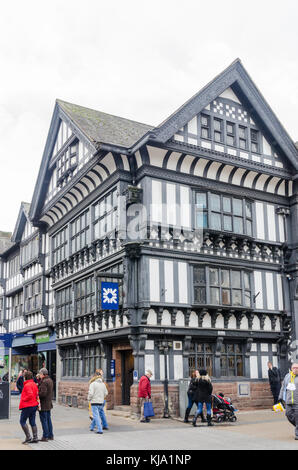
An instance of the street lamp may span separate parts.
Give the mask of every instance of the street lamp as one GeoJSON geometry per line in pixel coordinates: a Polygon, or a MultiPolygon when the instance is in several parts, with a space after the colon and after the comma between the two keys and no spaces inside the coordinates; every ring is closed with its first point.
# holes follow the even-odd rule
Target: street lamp
{"type": "Polygon", "coordinates": [[[167,361],[169,349],[170,348],[172,347],[172,342],[167,341],[169,340],[163,339],[165,340],[160,341],[158,347],[159,347],[159,351],[164,353],[164,378],[165,376],[164,383],[164,393],[165,401],[163,418],[168,418],[170,417],[169,410],[169,405],[168,384],[168,368],[167,361]]]}

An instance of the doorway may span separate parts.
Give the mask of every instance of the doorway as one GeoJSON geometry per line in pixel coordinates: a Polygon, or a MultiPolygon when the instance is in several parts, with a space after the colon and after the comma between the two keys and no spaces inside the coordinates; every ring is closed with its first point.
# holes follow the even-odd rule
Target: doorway
{"type": "Polygon", "coordinates": [[[133,384],[134,359],[132,354],[132,350],[122,350],[121,353],[121,371],[122,393],[122,405],[130,405],[130,388],[133,384]]]}

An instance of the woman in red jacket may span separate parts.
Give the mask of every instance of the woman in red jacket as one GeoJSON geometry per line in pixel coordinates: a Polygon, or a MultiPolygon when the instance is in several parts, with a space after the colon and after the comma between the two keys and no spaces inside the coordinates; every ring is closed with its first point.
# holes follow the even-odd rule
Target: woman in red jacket
{"type": "Polygon", "coordinates": [[[146,374],[140,378],[139,387],[138,397],[140,398],[141,410],[141,422],[150,422],[150,419],[146,417],[145,419],[144,416],[144,402],[149,400],[147,399],[151,399],[151,385],[150,378],[152,377],[152,373],[151,370],[146,370],[146,374]]]}
{"type": "Polygon", "coordinates": [[[22,390],[19,408],[21,411],[20,423],[23,430],[25,434],[26,438],[23,444],[32,443],[36,443],[38,442],[36,422],[36,413],[39,404],[38,399],[38,388],[36,384],[33,379],[33,375],[31,371],[26,371],[24,379],[25,379],[23,390],[22,390]],[[33,434],[33,438],[31,438],[28,426],[26,423],[28,418],[33,434]]]}

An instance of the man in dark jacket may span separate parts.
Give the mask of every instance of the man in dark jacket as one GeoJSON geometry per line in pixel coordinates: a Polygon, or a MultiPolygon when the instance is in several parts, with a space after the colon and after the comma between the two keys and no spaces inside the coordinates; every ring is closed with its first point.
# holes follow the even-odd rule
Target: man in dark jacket
{"type": "Polygon", "coordinates": [[[53,393],[53,383],[52,379],[48,376],[48,369],[42,368],[39,373],[40,379],[39,389],[40,407],[40,420],[42,425],[43,431],[43,435],[41,441],[47,442],[49,440],[53,440],[53,429],[51,417],[51,410],[53,407],[52,401],[53,393]]]}
{"type": "Polygon", "coordinates": [[[268,362],[268,374],[270,386],[274,401],[274,405],[278,403],[279,401],[279,395],[281,387],[281,375],[279,370],[277,367],[273,367],[272,363],[268,362]]]}

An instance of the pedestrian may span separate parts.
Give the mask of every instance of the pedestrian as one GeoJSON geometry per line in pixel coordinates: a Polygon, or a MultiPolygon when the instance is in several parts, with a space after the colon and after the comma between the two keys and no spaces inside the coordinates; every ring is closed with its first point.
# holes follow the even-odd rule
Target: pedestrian
{"type": "Polygon", "coordinates": [[[152,371],[149,369],[145,371],[145,375],[143,375],[140,379],[139,383],[138,396],[140,398],[141,414],[140,422],[144,423],[146,422],[150,422],[150,418],[148,417],[144,418],[144,403],[150,400],[151,398],[151,384],[150,379],[153,375],[152,371]]]}
{"type": "Polygon", "coordinates": [[[39,392],[40,404],[39,414],[42,427],[43,431],[43,435],[40,441],[46,442],[54,439],[53,432],[53,428],[51,416],[51,411],[53,407],[52,401],[53,397],[53,380],[49,377],[47,368],[42,368],[39,373],[39,377],[40,381],[38,388],[39,392]]]}
{"type": "MultiPolygon", "coordinates": [[[[192,408],[194,403],[195,403],[194,398],[195,391],[197,387],[198,383],[199,371],[197,370],[192,373],[192,374],[188,389],[187,396],[188,394],[188,405],[186,409],[184,421],[186,423],[190,422],[189,421],[188,419],[192,408]]],[[[198,403],[196,403],[196,406],[198,406],[198,403]]]]}
{"type": "Polygon", "coordinates": [[[21,395],[24,385],[24,378],[25,374],[27,371],[27,369],[23,368],[21,368],[21,369],[18,376],[17,380],[16,385],[17,388],[21,395]]]}
{"type": "Polygon", "coordinates": [[[196,422],[199,415],[202,419],[204,423],[203,408],[204,403],[206,404],[207,412],[207,418],[208,426],[213,426],[212,419],[212,395],[213,387],[211,381],[211,379],[208,374],[206,370],[202,369],[199,372],[198,383],[194,395],[194,401],[198,403],[198,407],[192,422],[193,426],[196,426],[196,422]]]}
{"type": "Polygon", "coordinates": [[[280,392],[279,401],[286,405],[286,416],[289,421],[295,428],[295,440],[298,440],[298,364],[294,363],[291,368],[291,371],[285,376],[280,392]]]}
{"type": "Polygon", "coordinates": [[[102,376],[99,371],[95,373],[95,378],[89,386],[88,396],[88,400],[91,404],[92,413],[93,417],[90,427],[90,431],[94,431],[96,425],[97,427],[97,434],[103,434],[103,430],[108,430],[108,426],[104,411],[104,405],[105,399],[108,394],[107,386],[103,383],[102,376]]]}
{"type": "Polygon", "coordinates": [[[38,443],[36,420],[36,413],[39,404],[38,399],[38,388],[36,384],[33,379],[33,373],[30,371],[26,371],[24,377],[24,385],[22,390],[19,408],[21,411],[20,423],[23,430],[25,434],[26,438],[23,444],[32,443],[38,443]],[[27,424],[28,418],[32,431],[33,438],[31,438],[29,428],[27,424]]]}
{"type": "MultiPolygon", "coordinates": [[[[106,400],[104,400],[103,405],[103,407],[99,410],[103,428],[104,430],[108,430],[108,425],[106,416],[105,412],[106,404],[106,400]]],[[[104,384],[103,375],[103,370],[101,369],[97,369],[94,374],[91,378],[89,382],[89,387],[91,383],[92,383],[100,377],[104,384]]],[[[93,416],[92,409],[90,401],[88,406],[89,410],[89,417],[91,421],[93,420],[93,416]]]]}
{"type": "Polygon", "coordinates": [[[278,403],[279,399],[279,395],[281,387],[281,376],[280,372],[278,368],[273,366],[271,362],[268,362],[268,372],[269,382],[274,401],[274,405],[278,403]]]}

